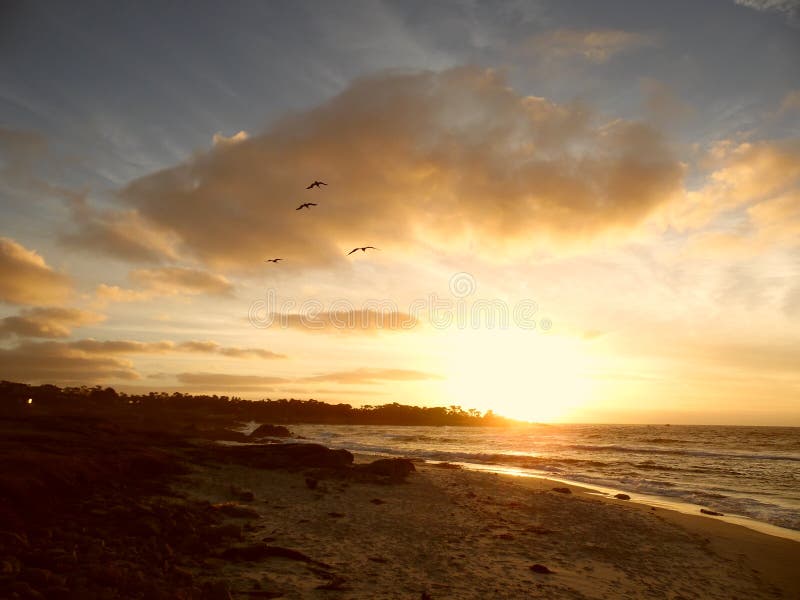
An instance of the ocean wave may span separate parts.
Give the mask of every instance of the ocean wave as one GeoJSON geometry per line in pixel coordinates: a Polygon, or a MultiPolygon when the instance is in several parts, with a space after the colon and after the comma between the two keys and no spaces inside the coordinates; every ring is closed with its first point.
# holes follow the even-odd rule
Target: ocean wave
{"type": "Polygon", "coordinates": [[[724,452],[693,449],[674,449],[652,448],[637,446],[603,445],[569,444],[565,448],[584,451],[641,454],[649,454],[683,456],[691,456],[715,458],[749,459],[753,460],[784,461],[800,462],[800,456],[780,454],[771,454],[724,452]]]}

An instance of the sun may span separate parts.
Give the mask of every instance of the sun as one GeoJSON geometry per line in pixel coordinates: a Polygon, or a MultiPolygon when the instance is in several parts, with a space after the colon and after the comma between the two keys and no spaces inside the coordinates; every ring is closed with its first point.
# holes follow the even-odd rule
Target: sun
{"type": "Polygon", "coordinates": [[[581,351],[580,341],[542,333],[517,329],[503,330],[467,330],[448,332],[449,339],[446,366],[446,386],[448,403],[481,410],[491,410],[501,415],[520,420],[539,422],[566,421],[590,401],[592,380],[587,376],[588,357],[581,351]]]}

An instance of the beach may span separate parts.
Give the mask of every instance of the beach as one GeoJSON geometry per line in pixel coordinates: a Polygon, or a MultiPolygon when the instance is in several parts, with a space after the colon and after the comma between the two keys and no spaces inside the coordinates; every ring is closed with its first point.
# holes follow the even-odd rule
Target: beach
{"type": "MultiPolygon", "coordinates": [[[[247,504],[260,514],[249,521],[248,543],[261,541],[298,550],[330,569],[278,557],[254,562],[214,564],[230,584],[234,597],[245,597],[250,590],[270,590],[287,598],[329,598],[331,581],[344,598],[770,598],[796,598],[800,593],[800,576],[796,569],[800,544],[701,516],[693,516],[592,494],[589,490],[539,478],[524,478],[441,467],[431,463],[419,463],[404,483],[381,485],[322,479],[315,489],[309,489],[302,474],[228,466],[222,470],[201,468],[184,480],[179,488],[191,497],[216,502],[230,501],[230,485],[253,491],[254,500],[247,504]],[[533,565],[541,565],[553,573],[536,573],[533,565]]],[[[375,458],[361,455],[358,463],[375,458]]]]}
{"type": "MultiPolygon", "coordinates": [[[[451,463],[364,454],[288,438],[254,440],[218,426],[177,434],[175,424],[148,425],[143,421],[65,415],[0,418],[0,493],[0,597],[17,599],[236,600],[248,598],[434,599],[439,598],[698,598],[796,598],[800,596],[799,543],[699,514],[690,515],[614,497],[560,481],[465,469],[451,463]]],[[[269,435],[286,435],[284,428],[269,428],[269,435]]]]}

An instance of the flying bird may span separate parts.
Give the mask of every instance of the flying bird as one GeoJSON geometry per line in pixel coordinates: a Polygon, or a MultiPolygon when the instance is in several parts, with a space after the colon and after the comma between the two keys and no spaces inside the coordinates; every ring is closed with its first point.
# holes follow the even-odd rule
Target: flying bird
{"type": "Polygon", "coordinates": [[[304,208],[309,208],[309,210],[311,206],[317,206],[317,204],[315,203],[314,203],[309,202],[301,204],[298,208],[297,206],[296,210],[300,210],[304,208]]]}
{"type": "Polygon", "coordinates": [[[264,262],[278,263],[280,261],[284,259],[280,258],[274,258],[272,259],[265,259],[264,262]]]}
{"type": "Polygon", "coordinates": [[[357,247],[352,250],[347,254],[348,256],[360,250],[365,253],[367,249],[372,249],[379,250],[381,249],[371,246],[366,246],[364,247],[357,247]]]}
{"type": "Polygon", "coordinates": [[[328,184],[324,182],[316,180],[310,184],[306,189],[311,189],[315,187],[319,187],[323,185],[327,186],[328,184]]]}

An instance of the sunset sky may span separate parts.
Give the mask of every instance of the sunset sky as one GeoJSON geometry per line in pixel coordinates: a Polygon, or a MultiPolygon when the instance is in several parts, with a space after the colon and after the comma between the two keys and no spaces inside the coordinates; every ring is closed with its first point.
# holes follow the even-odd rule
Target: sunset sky
{"type": "Polygon", "coordinates": [[[372,2],[10,2],[0,12],[0,379],[63,385],[109,385],[128,392],[158,390],[370,404],[458,405],[524,419],[551,421],[800,425],[800,2],[795,0],[372,2]],[[352,248],[368,245],[381,249],[346,255],[352,248]],[[317,178],[328,186],[305,190],[317,178]]]}

